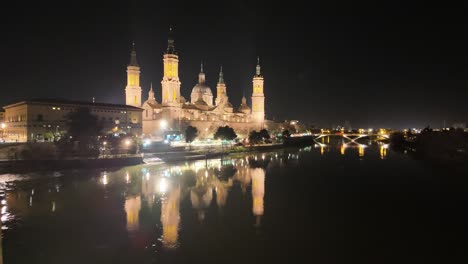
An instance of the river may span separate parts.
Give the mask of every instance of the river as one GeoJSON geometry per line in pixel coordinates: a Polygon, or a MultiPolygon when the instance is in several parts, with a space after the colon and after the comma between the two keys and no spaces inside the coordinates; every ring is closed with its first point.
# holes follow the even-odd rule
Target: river
{"type": "Polygon", "coordinates": [[[215,159],[170,164],[142,165],[104,170],[80,170],[0,176],[1,220],[1,258],[4,263],[276,263],[446,263],[452,260],[467,260],[466,195],[467,184],[462,173],[411,158],[404,154],[392,152],[386,145],[373,143],[369,145],[314,147],[287,149],[264,153],[249,153],[215,159]]]}

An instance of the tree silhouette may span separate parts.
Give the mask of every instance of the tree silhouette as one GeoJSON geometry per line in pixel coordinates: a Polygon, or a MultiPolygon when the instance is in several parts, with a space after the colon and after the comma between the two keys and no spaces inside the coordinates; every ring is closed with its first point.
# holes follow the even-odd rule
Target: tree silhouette
{"type": "Polygon", "coordinates": [[[64,137],[64,142],[61,142],[65,149],[71,150],[70,144],[76,146],[76,151],[79,156],[99,156],[99,148],[98,137],[101,133],[102,127],[101,123],[98,121],[98,117],[92,114],[89,108],[83,107],[71,112],[66,115],[67,123],[67,130],[66,137],[64,137]]]}
{"type": "Polygon", "coordinates": [[[185,141],[190,144],[190,148],[193,140],[197,137],[198,133],[198,129],[197,128],[192,126],[188,126],[185,131],[185,141]]]}
{"type": "Polygon", "coordinates": [[[229,140],[233,140],[238,137],[237,136],[237,135],[232,128],[228,126],[223,126],[225,127],[219,127],[214,135],[215,140],[216,139],[229,140]]]}

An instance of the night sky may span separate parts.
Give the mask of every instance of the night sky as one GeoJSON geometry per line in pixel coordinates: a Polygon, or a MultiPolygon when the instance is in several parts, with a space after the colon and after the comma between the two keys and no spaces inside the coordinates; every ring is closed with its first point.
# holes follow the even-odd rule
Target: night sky
{"type": "Polygon", "coordinates": [[[42,1],[35,5],[20,2],[19,6],[4,6],[1,18],[2,40],[0,44],[3,61],[1,65],[1,105],[20,100],[36,98],[62,98],[91,101],[94,96],[98,102],[124,103],[124,90],[126,83],[126,69],[132,40],[136,43],[137,53],[142,72],[141,81],[145,101],[151,80],[156,91],[156,99],[161,102],[162,55],[166,48],[169,24],[175,28],[175,45],[180,58],[179,72],[182,95],[189,100],[192,87],[196,84],[201,60],[203,60],[208,83],[215,94],[219,65],[223,66],[230,101],[237,107],[244,92],[249,99],[252,92],[252,77],[255,71],[256,57],[260,56],[265,83],[266,109],[267,119],[296,119],[320,126],[337,126],[348,120],[352,127],[383,127],[400,128],[432,126],[468,121],[468,52],[466,7],[454,5],[444,1],[433,4],[390,1],[386,3],[358,4],[354,2],[312,1],[311,7],[305,7],[301,2],[283,1],[279,5],[270,2],[236,1],[228,2],[219,0],[188,4],[176,1],[153,1],[150,6],[131,1],[104,6],[82,6],[68,3],[64,6],[46,6],[42,1]]]}

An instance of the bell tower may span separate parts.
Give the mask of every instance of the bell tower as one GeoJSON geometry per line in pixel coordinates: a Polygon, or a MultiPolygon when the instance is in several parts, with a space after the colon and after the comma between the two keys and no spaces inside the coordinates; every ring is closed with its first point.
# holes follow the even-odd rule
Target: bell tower
{"type": "Polygon", "coordinates": [[[261,74],[261,68],[259,60],[259,58],[257,58],[256,74],[254,75],[253,79],[253,83],[252,106],[252,118],[254,122],[263,122],[265,117],[264,105],[265,97],[263,92],[264,84],[264,79],[262,75],[261,74]]]}
{"type": "Polygon", "coordinates": [[[133,42],[132,46],[132,50],[130,56],[130,62],[127,66],[127,85],[125,89],[126,97],[126,104],[138,107],[141,107],[141,96],[142,90],[140,84],[140,68],[138,64],[136,54],[135,45],[133,42]]]}
{"type": "MultiPolygon", "coordinates": [[[[222,100],[226,97],[227,97],[226,90],[226,85],[224,79],[222,67],[221,65],[219,75],[219,79],[217,85],[217,92],[215,101],[216,105],[219,105],[222,100]]],[[[226,99],[225,101],[227,101],[226,99]]]]}
{"type": "Polygon", "coordinates": [[[162,88],[162,104],[168,106],[178,106],[180,102],[180,87],[181,83],[178,76],[178,65],[179,61],[177,53],[175,50],[173,34],[172,33],[172,26],[169,31],[168,45],[167,50],[163,56],[164,70],[164,74],[163,78],[161,82],[162,88]]]}

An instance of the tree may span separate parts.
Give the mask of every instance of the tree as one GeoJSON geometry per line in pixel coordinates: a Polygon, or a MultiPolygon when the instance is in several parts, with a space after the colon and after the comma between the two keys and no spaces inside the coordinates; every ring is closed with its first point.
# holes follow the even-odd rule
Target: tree
{"type": "Polygon", "coordinates": [[[260,129],[259,135],[262,139],[266,140],[270,138],[270,136],[267,130],[266,129],[262,129],[261,131],[260,129]]]}
{"type": "Polygon", "coordinates": [[[225,127],[219,127],[214,135],[215,140],[216,139],[229,140],[233,140],[238,137],[237,136],[237,135],[232,128],[228,126],[223,126],[225,127]]]}
{"type": "Polygon", "coordinates": [[[185,131],[185,141],[191,145],[192,141],[196,138],[198,133],[198,129],[197,128],[192,126],[188,126],[185,131]]]}
{"type": "Polygon", "coordinates": [[[70,144],[72,145],[76,145],[77,154],[81,156],[99,156],[99,147],[98,138],[102,129],[102,124],[98,121],[98,117],[92,114],[89,108],[85,108],[83,107],[76,110],[67,114],[66,118],[67,120],[67,135],[63,141],[66,142],[61,142],[65,149],[69,150],[74,148],[70,148],[70,144]]]}
{"type": "Polygon", "coordinates": [[[260,133],[255,130],[254,130],[249,133],[249,140],[250,144],[257,144],[261,142],[262,141],[262,137],[260,133]]]}
{"type": "Polygon", "coordinates": [[[289,131],[290,130],[285,129],[282,133],[282,137],[285,138],[289,138],[291,135],[289,131]]]}

